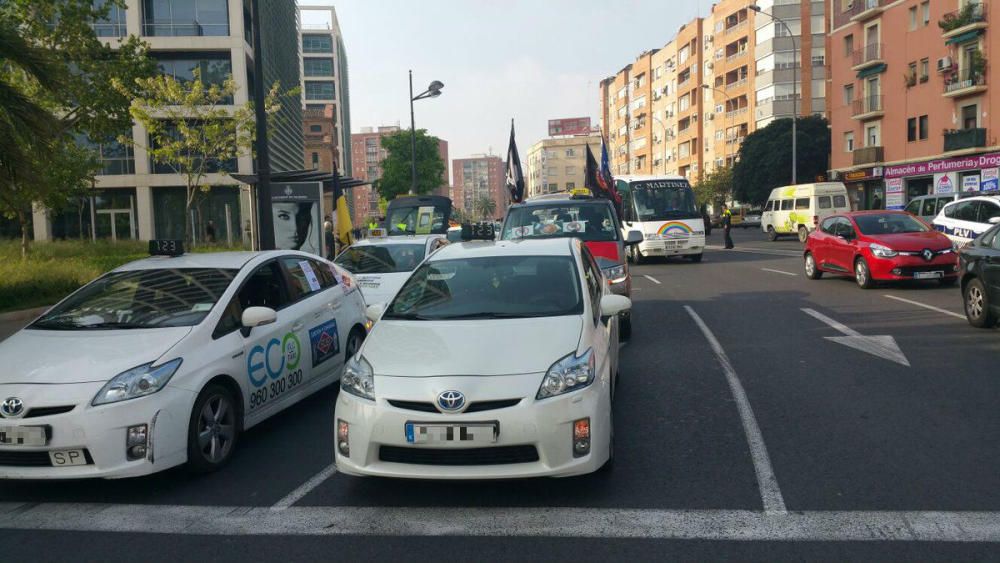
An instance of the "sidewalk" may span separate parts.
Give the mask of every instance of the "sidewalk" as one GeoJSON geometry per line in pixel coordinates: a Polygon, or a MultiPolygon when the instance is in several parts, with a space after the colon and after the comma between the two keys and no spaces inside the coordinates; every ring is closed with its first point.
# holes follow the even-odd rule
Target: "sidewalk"
{"type": "Polygon", "coordinates": [[[4,340],[25,326],[30,322],[42,314],[49,307],[44,307],[35,309],[0,314],[0,341],[4,340]]]}

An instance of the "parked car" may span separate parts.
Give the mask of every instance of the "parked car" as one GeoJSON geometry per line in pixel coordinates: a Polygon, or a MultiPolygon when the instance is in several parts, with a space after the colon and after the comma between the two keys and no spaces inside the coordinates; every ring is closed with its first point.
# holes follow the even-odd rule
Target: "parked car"
{"type": "Polygon", "coordinates": [[[873,288],[878,281],[919,280],[936,280],[943,285],[951,285],[958,280],[958,261],[950,240],[942,234],[932,229],[924,222],[903,211],[865,211],[837,214],[822,220],[819,229],[808,237],[804,254],[805,275],[815,281],[825,273],[853,275],[858,285],[864,289],[873,288]]]}
{"type": "Polygon", "coordinates": [[[959,251],[962,276],[961,285],[966,316],[971,325],[981,328],[989,328],[995,325],[1000,317],[1000,225],[994,225],[992,228],[959,251]]]}
{"type": "Polygon", "coordinates": [[[957,195],[945,195],[938,194],[934,195],[926,195],[913,198],[907,205],[904,210],[909,213],[922,219],[931,224],[945,205],[957,199],[957,195]]]}
{"type": "Polygon", "coordinates": [[[803,184],[775,188],[771,193],[761,215],[761,228],[772,242],[782,235],[797,235],[801,242],[805,242],[808,236],[826,216],[836,213],[848,212],[851,210],[845,185],[836,181],[825,183],[803,184]]]}
{"type": "Polygon", "coordinates": [[[991,226],[993,219],[1000,217],[1000,196],[977,196],[959,200],[946,204],[933,221],[934,227],[945,234],[960,246],[970,242],[988,230],[991,226]]]}

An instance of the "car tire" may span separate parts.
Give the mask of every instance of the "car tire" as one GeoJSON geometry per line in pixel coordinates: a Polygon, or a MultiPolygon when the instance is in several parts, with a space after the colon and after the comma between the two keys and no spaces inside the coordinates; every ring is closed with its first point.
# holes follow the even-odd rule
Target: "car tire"
{"type": "Polygon", "coordinates": [[[619,318],[619,342],[624,342],[630,340],[632,332],[632,327],[631,314],[623,315],[619,318]]]}
{"type": "Polygon", "coordinates": [[[979,328],[992,328],[996,323],[997,319],[991,308],[987,290],[980,278],[973,278],[966,284],[963,295],[964,307],[967,319],[970,325],[979,328]]]}
{"type": "Polygon", "coordinates": [[[768,226],[767,229],[767,236],[769,241],[773,242],[777,240],[778,236],[773,226],[768,226]]]}
{"type": "Polygon", "coordinates": [[[639,249],[638,245],[633,245],[632,247],[633,263],[637,265],[641,265],[646,262],[646,258],[642,254],[641,250],[639,249]]]}
{"type": "Polygon", "coordinates": [[[809,234],[808,229],[804,226],[800,226],[798,229],[798,238],[800,242],[804,244],[808,238],[809,234]]]}
{"type": "Polygon", "coordinates": [[[804,268],[806,277],[811,280],[817,280],[822,278],[823,272],[819,269],[812,252],[805,254],[804,263],[804,268]]]}
{"type": "Polygon", "coordinates": [[[188,439],[188,468],[195,473],[206,473],[218,470],[229,462],[237,444],[241,431],[238,406],[234,394],[227,388],[221,385],[211,384],[203,389],[195,401],[189,422],[188,439]]]}
{"type": "Polygon", "coordinates": [[[873,288],[875,284],[872,278],[870,269],[863,257],[859,257],[855,262],[854,268],[855,272],[855,280],[859,287],[863,289],[869,289],[873,288]]]}
{"type": "Polygon", "coordinates": [[[703,258],[703,253],[698,253],[700,254],[689,255],[688,258],[694,263],[699,263],[701,262],[703,258]]]}

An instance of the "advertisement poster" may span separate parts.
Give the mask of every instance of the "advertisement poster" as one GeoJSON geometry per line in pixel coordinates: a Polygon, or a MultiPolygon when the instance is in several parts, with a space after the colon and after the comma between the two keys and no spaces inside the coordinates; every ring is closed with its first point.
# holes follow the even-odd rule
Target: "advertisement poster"
{"type": "Polygon", "coordinates": [[[300,183],[276,183],[272,185],[272,212],[276,249],[297,250],[323,256],[323,237],[321,212],[322,182],[302,182],[300,183]]]}
{"type": "Polygon", "coordinates": [[[982,170],[981,184],[980,190],[985,192],[992,191],[996,191],[1000,190],[1000,169],[996,168],[987,168],[982,170]]]}
{"type": "Polygon", "coordinates": [[[970,175],[962,177],[962,192],[976,192],[980,190],[980,175],[970,175]]]}
{"type": "Polygon", "coordinates": [[[934,175],[934,194],[951,194],[955,193],[956,187],[956,173],[939,173],[934,175]]]}
{"type": "Polygon", "coordinates": [[[903,180],[900,177],[895,179],[890,179],[885,181],[885,187],[886,198],[885,203],[886,209],[902,209],[905,203],[904,198],[903,180]]]}

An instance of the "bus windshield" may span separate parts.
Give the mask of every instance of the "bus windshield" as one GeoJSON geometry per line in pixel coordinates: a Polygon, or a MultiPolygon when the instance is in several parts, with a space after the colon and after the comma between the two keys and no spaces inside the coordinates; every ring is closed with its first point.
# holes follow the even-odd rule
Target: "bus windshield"
{"type": "Polygon", "coordinates": [[[687,181],[681,180],[651,180],[632,182],[629,187],[638,221],[654,221],[672,219],[683,219],[700,218],[695,202],[695,197],[693,191],[687,181]]]}

